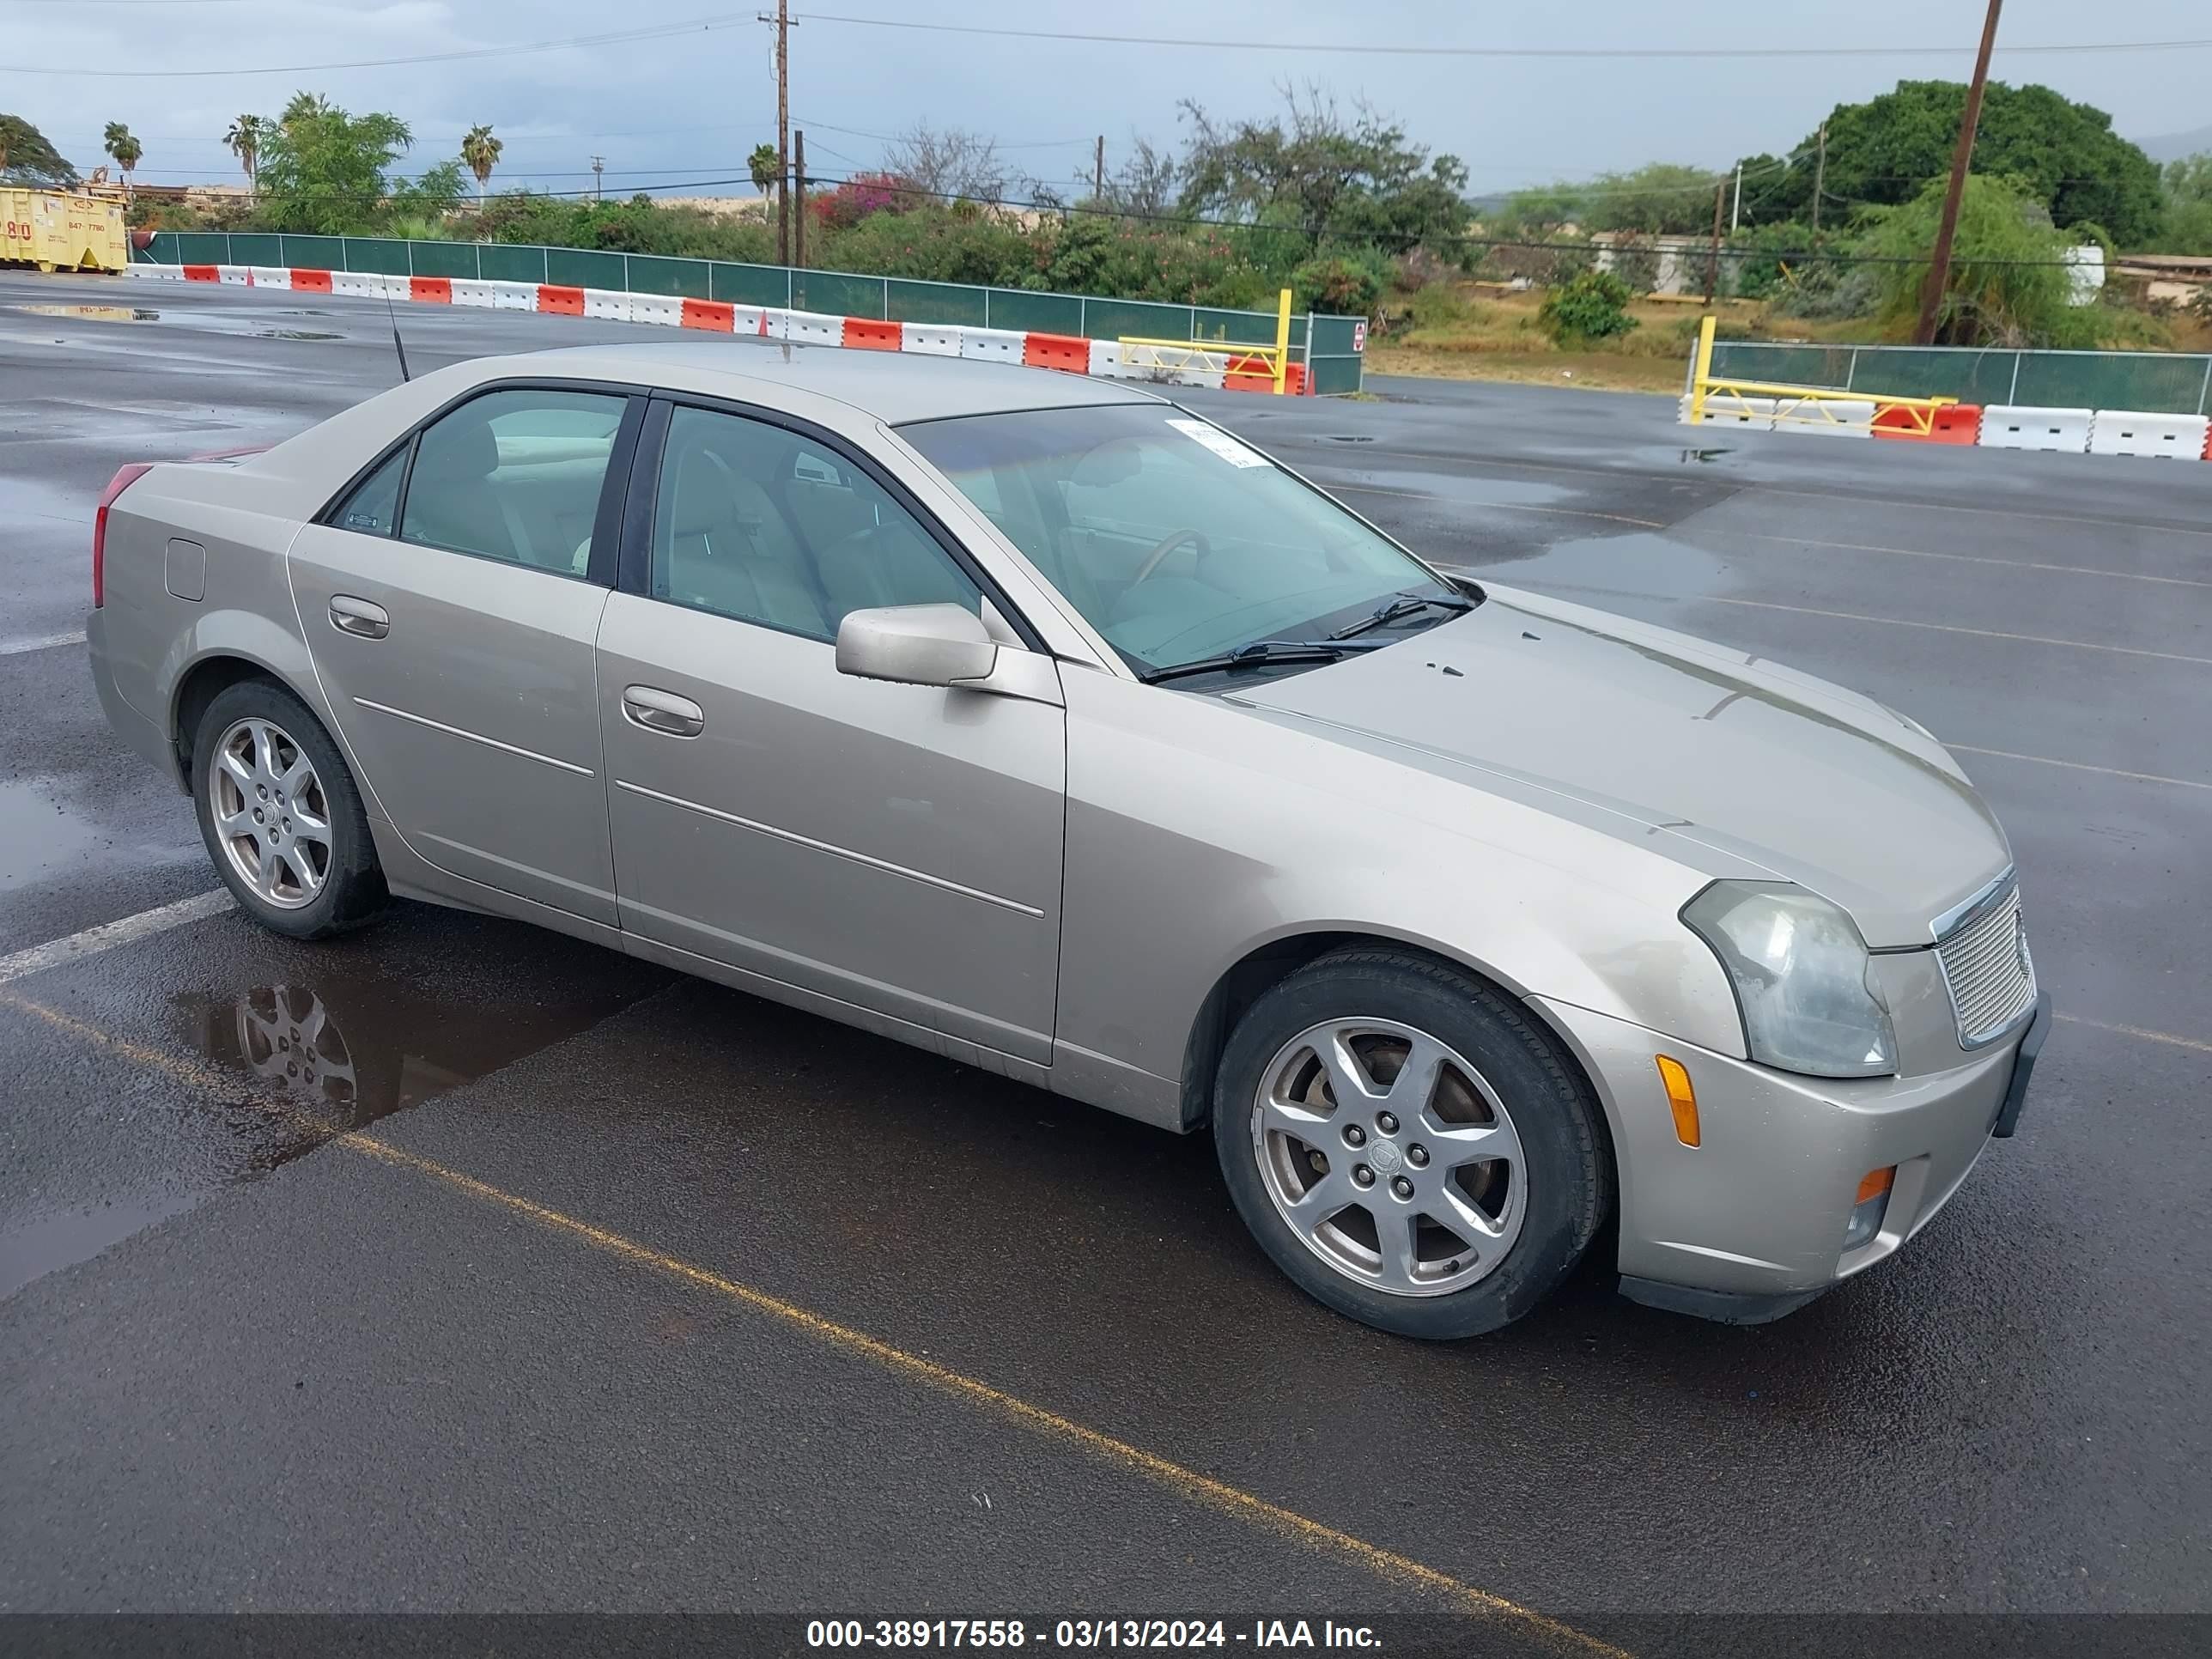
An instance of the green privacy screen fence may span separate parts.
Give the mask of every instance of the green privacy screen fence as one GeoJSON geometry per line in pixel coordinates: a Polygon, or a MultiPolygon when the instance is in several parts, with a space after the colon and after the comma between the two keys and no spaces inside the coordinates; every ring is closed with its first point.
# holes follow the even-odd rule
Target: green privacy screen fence
{"type": "Polygon", "coordinates": [[[1838,389],[1875,396],[1946,397],[1972,404],[2100,409],[2161,414],[2212,415],[2212,355],[1764,343],[1738,342],[1716,344],[1711,371],[1715,377],[1838,389]]]}
{"type": "MultiPolygon", "coordinates": [[[[248,265],[551,284],[732,302],[888,320],[1050,332],[1106,340],[1125,336],[1272,345],[1278,324],[1274,313],[1085,296],[736,263],[520,245],[264,234],[159,232],[132,259],[139,264],[248,265]]],[[[1308,362],[1316,393],[1348,393],[1360,390],[1364,325],[1359,318],[1295,314],[1291,320],[1291,361],[1308,362]]]]}

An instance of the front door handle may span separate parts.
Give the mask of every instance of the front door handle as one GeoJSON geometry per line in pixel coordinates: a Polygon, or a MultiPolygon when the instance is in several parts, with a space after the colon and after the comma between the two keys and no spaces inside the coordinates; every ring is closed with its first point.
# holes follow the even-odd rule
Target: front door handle
{"type": "Polygon", "coordinates": [[[634,684],[624,689],[623,699],[623,714],[633,723],[652,732],[682,738],[696,737],[702,732],[704,724],[703,709],[692,701],[653,687],[634,684]]]}
{"type": "Polygon", "coordinates": [[[348,595],[337,594],[329,600],[328,611],[331,623],[341,630],[363,638],[381,639],[390,633],[389,614],[380,605],[348,595]]]}

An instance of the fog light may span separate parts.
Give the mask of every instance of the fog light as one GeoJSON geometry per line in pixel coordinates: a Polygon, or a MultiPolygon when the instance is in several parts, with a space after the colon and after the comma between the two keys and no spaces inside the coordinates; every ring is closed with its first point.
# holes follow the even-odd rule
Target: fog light
{"type": "Polygon", "coordinates": [[[1894,1165],[1870,1171],[1859,1184],[1855,1201],[1847,1221],[1843,1248],[1847,1252],[1869,1243],[1877,1236],[1885,1216],[1895,1172],[1894,1165]]]}

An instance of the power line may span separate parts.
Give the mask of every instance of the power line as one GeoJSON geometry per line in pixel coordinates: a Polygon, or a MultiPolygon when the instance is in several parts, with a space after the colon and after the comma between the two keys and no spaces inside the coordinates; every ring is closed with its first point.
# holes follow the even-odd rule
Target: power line
{"type": "Polygon", "coordinates": [[[59,66],[0,63],[0,73],[60,76],[82,76],[103,78],[211,78],[245,76],[304,74],[494,58],[571,49],[596,47],[732,28],[744,21],[725,13],[710,16],[593,35],[372,59],[285,65],[267,65],[208,69],[120,70],[105,66],[70,65],[59,66]]]}
{"type": "MultiPolygon", "coordinates": [[[[1177,47],[1245,52],[1264,51],[1401,57],[1522,59],[1769,58],[1794,58],[1959,57],[1974,51],[1968,46],[1887,46],[1774,47],[1717,46],[1706,47],[1530,47],[1377,44],[1367,42],[1299,42],[1119,34],[1092,32],[1039,30],[830,14],[795,14],[795,21],[923,32],[1079,43],[1177,47]]],[[[2005,46],[1997,50],[2018,55],[2181,50],[2212,46],[2212,38],[2184,40],[2074,43],[2005,46]]]]}

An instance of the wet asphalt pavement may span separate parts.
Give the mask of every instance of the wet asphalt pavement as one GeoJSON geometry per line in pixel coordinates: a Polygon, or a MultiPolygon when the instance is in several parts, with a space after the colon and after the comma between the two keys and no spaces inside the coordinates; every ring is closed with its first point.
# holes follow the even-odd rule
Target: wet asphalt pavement
{"type": "MultiPolygon", "coordinates": [[[[2021,1127],[1902,1255],[1775,1326],[1727,1330],[1628,1305],[1596,1262],[1550,1308],[1491,1339],[1425,1347],[1369,1333],[1303,1299],[1245,1240],[1209,1149],[519,924],[411,906],[335,945],[293,945],[221,914],[0,986],[0,1611],[744,1609],[878,1616],[1213,1613],[1399,1619],[1437,1650],[1667,1645],[1650,1613],[1882,1611],[2051,1613],[2212,1611],[2211,994],[2203,963],[2212,866],[2212,466],[1684,429],[1667,400],[1524,387],[1376,381],[1377,403],[1192,398],[1438,562],[1708,635],[1869,691],[1952,743],[2012,836],[2055,1026],[2021,1127]]],[[[394,380],[383,308],[320,296],[0,276],[0,957],[215,887],[186,805],[108,736],[85,672],[80,632],[93,502],[116,464],[274,440],[394,380]],[[83,302],[160,313],[92,318],[22,309],[83,302]]],[[[400,312],[413,363],[639,333],[618,325],[414,307],[400,312]]],[[[1702,1628],[1700,1651],[1762,1650],[1726,1624],[1702,1628]]]]}

